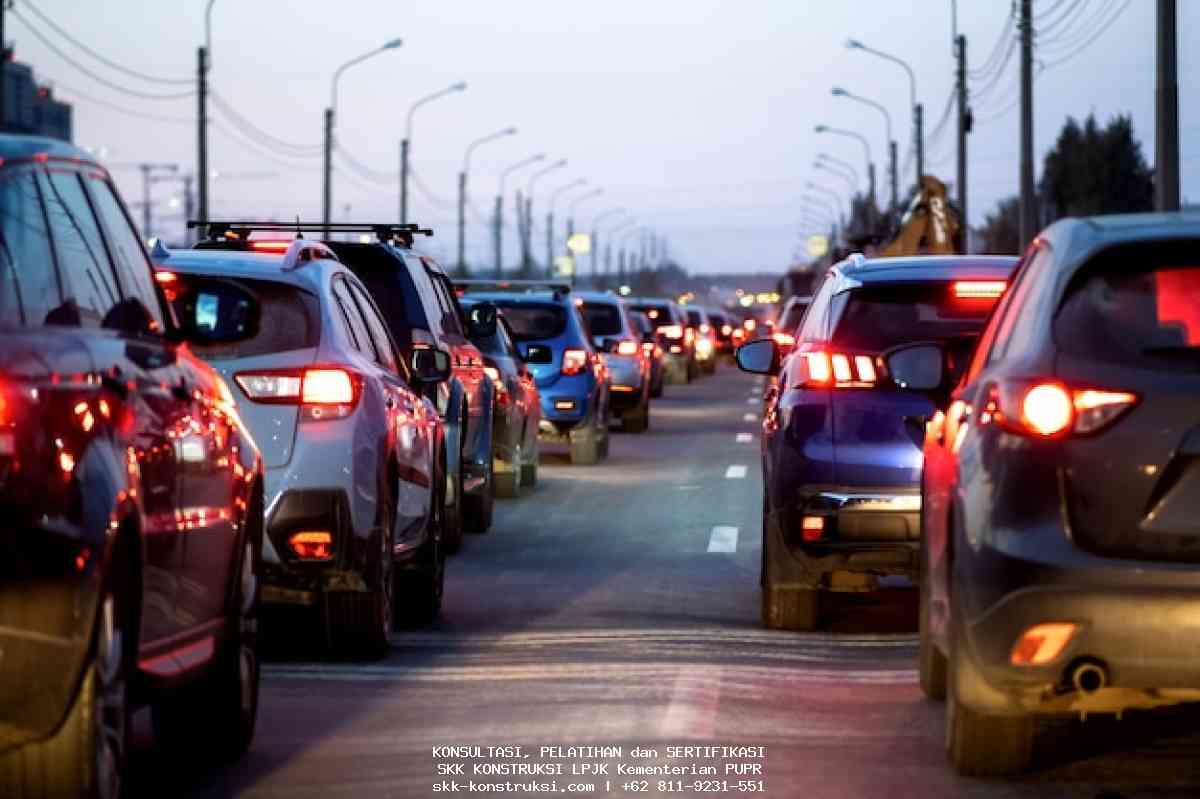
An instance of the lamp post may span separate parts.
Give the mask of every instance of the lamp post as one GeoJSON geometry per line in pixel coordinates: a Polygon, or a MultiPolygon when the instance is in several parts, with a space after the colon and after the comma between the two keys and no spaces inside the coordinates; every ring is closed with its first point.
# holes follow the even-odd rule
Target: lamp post
{"type": "Polygon", "coordinates": [[[875,198],[875,169],[871,155],[869,141],[862,135],[854,131],[832,127],[822,124],[817,124],[814,129],[816,133],[829,133],[857,139],[864,148],[868,173],[869,195],[875,198]]]}
{"type": "Polygon", "coordinates": [[[324,180],[323,203],[323,233],[326,238],[330,236],[329,226],[331,218],[332,188],[332,152],[334,144],[334,121],[337,102],[337,91],[340,78],[347,69],[385,51],[395,49],[401,46],[403,40],[396,38],[383,45],[346,62],[335,71],[332,80],[330,105],[325,109],[324,130],[324,180]]]}
{"type": "Polygon", "coordinates": [[[637,220],[633,216],[621,221],[617,225],[606,232],[605,258],[604,261],[604,277],[606,283],[609,276],[612,272],[612,249],[611,240],[615,238],[617,233],[626,229],[635,224],[637,220]]]}
{"type": "MultiPolygon", "coordinates": [[[[538,153],[506,168],[501,173],[498,193],[495,200],[494,223],[495,265],[495,275],[498,280],[503,277],[502,264],[503,199],[505,192],[505,184],[508,176],[513,173],[533,164],[541,162],[545,159],[545,153],[538,153]]],[[[520,204],[518,197],[518,233],[520,229],[519,215],[520,204]]]]}
{"type": "MultiPolygon", "coordinates": [[[[561,159],[533,174],[527,184],[525,200],[525,216],[524,233],[522,237],[522,269],[526,271],[532,268],[531,238],[532,234],[532,195],[533,189],[539,179],[545,175],[558,169],[565,167],[568,163],[566,159],[561,159]]],[[[520,206],[520,201],[518,197],[518,211],[520,206]]]]}
{"type": "Polygon", "coordinates": [[[818,161],[838,167],[847,171],[852,177],[853,181],[856,186],[859,184],[860,178],[859,174],[853,165],[849,162],[832,156],[826,153],[820,153],[817,157],[818,161]]]}
{"type": "Polygon", "coordinates": [[[419,99],[409,108],[406,119],[405,135],[401,141],[400,156],[400,223],[405,225],[408,221],[408,177],[413,118],[415,111],[420,107],[435,100],[453,93],[464,91],[467,87],[466,82],[458,82],[419,99]]]}
{"type": "MultiPolygon", "coordinates": [[[[211,12],[215,0],[208,0],[205,10],[205,34],[204,45],[198,49],[197,68],[198,131],[197,148],[198,208],[199,221],[207,223],[209,212],[209,185],[207,126],[207,74],[210,68],[211,40],[211,12]]],[[[3,51],[3,42],[0,36],[0,55],[7,56],[3,51]]]]}
{"type": "Polygon", "coordinates": [[[821,192],[834,200],[837,208],[849,205],[844,197],[838,192],[826,186],[809,180],[806,184],[807,188],[821,192]]]}
{"type": "Polygon", "coordinates": [[[847,49],[858,49],[894,63],[902,67],[908,75],[910,87],[910,105],[913,114],[915,150],[916,154],[916,182],[919,191],[924,164],[923,135],[923,108],[917,101],[916,81],[914,72],[909,64],[896,56],[871,48],[856,40],[851,39],[846,42],[847,49]]]}
{"type": "MultiPolygon", "coordinates": [[[[575,234],[574,224],[574,213],[575,209],[581,203],[599,196],[604,192],[603,188],[597,188],[573,199],[569,205],[568,214],[567,236],[568,240],[575,234]]],[[[595,257],[593,253],[592,262],[593,273],[595,269],[595,257]]],[[[575,269],[575,274],[579,269],[575,269]]]]}
{"type": "Polygon", "coordinates": [[[624,208],[612,208],[602,212],[593,218],[591,228],[590,258],[591,266],[591,272],[593,284],[597,284],[599,277],[598,262],[599,264],[599,253],[598,236],[600,224],[605,220],[625,213],[624,208]]]}
{"type": "Polygon", "coordinates": [[[460,274],[466,274],[465,253],[465,208],[467,200],[467,183],[470,166],[470,160],[474,150],[481,145],[502,138],[514,135],[518,132],[516,126],[507,128],[479,138],[470,143],[465,151],[462,171],[459,176],[458,217],[458,270],[460,274]]]}
{"type": "Polygon", "coordinates": [[[549,273],[552,269],[553,264],[554,234],[554,217],[553,213],[554,205],[560,195],[587,184],[587,180],[581,178],[558,188],[551,192],[547,207],[546,227],[547,225],[546,240],[547,268],[549,273]]]}
{"type": "Polygon", "coordinates": [[[813,168],[825,171],[846,181],[852,193],[856,192],[857,188],[857,184],[851,175],[838,169],[826,162],[818,160],[813,163],[813,168]]]}
{"type": "Polygon", "coordinates": [[[847,91],[839,87],[835,87],[830,91],[834,97],[843,97],[877,109],[884,116],[886,136],[889,149],[889,173],[891,188],[891,197],[890,208],[895,209],[898,203],[897,145],[892,133],[892,127],[890,114],[884,105],[880,103],[847,91]]]}
{"type": "MultiPolygon", "coordinates": [[[[644,234],[649,228],[639,225],[630,228],[623,233],[620,240],[618,264],[618,279],[621,284],[625,284],[627,273],[626,245],[630,236],[644,234]]],[[[629,263],[628,274],[633,272],[633,264],[629,263]]]]}

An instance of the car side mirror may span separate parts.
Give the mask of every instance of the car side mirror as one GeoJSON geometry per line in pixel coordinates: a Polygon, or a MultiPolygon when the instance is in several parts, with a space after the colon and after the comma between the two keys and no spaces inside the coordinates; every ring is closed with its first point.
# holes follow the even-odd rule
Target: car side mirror
{"type": "Polygon", "coordinates": [[[451,375],[451,363],[449,354],[445,351],[440,349],[427,347],[419,347],[412,350],[409,364],[411,372],[417,382],[423,384],[433,384],[447,381],[451,375]]]}
{"type": "Polygon", "coordinates": [[[524,361],[529,364],[551,364],[553,361],[553,354],[551,348],[545,345],[535,344],[529,344],[521,346],[521,354],[524,361]]]}
{"type": "Polygon", "coordinates": [[[756,339],[739,347],[736,352],[735,357],[738,367],[742,370],[753,374],[776,375],[780,369],[780,354],[775,342],[772,338],[756,339]]]}
{"type": "Polygon", "coordinates": [[[932,391],[941,387],[946,379],[945,351],[939,343],[919,343],[895,348],[884,353],[883,358],[891,378],[898,388],[919,391],[932,391]]]}
{"type": "Polygon", "coordinates": [[[471,307],[468,317],[468,337],[473,338],[489,338],[496,334],[497,322],[497,308],[494,304],[483,302],[471,307]]]}

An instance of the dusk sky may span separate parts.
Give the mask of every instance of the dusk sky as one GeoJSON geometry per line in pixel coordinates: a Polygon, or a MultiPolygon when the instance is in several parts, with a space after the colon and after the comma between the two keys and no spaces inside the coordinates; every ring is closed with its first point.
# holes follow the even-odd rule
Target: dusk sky
{"type": "MultiPolygon", "coordinates": [[[[456,180],[468,142],[511,125],[520,133],[479,147],[472,160],[467,236],[468,262],[491,267],[489,228],[500,170],[538,151],[570,163],[539,181],[534,196],[536,255],[545,252],[544,216],[550,191],[581,178],[605,193],[578,205],[576,228],[588,230],[592,216],[617,206],[668,238],[672,254],[691,272],[784,271],[811,225],[801,222],[808,180],[848,197],[847,181],[812,167],[821,151],[855,165],[865,189],[865,158],[859,142],[813,132],[815,123],[857,130],[869,137],[883,204],[886,200],[886,150],[883,117],[874,109],[829,95],[834,84],[881,102],[889,109],[903,164],[911,139],[907,78],[900,67],[844,46],[850,36],[911,62],[927,115],[927,173],[954,180],[954,116],[932,137],[953,88],[950,0],[827,2],[792,0],[609,0],[536,0],[404,3],[387,1],[216,0],[212,20],[212,90],[255,127],[293,147],[246,135],[214,102],[210,167],[226,175],[212,181],[211,215],[320,219],[322,115],[337,66],[398,36],[404,45],[346,71],[339,88],[337,140],[372,176],[338,163],[334,192],[335,219],[393,221],[398,214],[398,143],[412,101],[461,80],[470,87],[424,106],[415,114],[410,217],[438,229],[430,247],[449,263],[455,248],[456,180]]],[[[1035,22],[1047,28],[1034,55],[1044,65],[1035,78],[1035,143],[1039,163],[1067,116],[1131,114],[1148,163],[1153,163],[1155,86],[1154,3],[1150,0],[1084,0],[1068,19],[1055,19],[1067,4],[1034,0],[1035,22]]],[[[75,60],[112,84],[146,94],[188,93],[195,86],[152,83],[106,67],[64,40],[19,0],[5,31],[20,59],[75,107],[75,142],[101,150],[129,202],[140,201],[143,186],[133,162],[176,162],[190,172],[196,161],[196,98],[154,99],[134,97],[98,82],[52,52],[30,33],[26,20],[75,60]]],[[[134,71],[165,79],[191,80],[203,31],[205,0],[163,2],[40,0],[33,6],[100,55],[134,71]]],[[[974,84],[976,129],[970,138],[970,220],[975,225],[1018,185],[1017,51],[997,79],[974,84]]],[[[1200,1],[1179,2],[1179,87],[1184,197],[1200,201],[1200,56],[1187,44],[1200,38],[1200,1]]],[[[985,67],[1011,13],[1009,0],[961,0],[958,24],[969,40],[970,69],[985,67]]],[[[175,214],[168,204],[179,187],[165,182],[154,187],[157,215],[175,214]]],[[[516,259],[511,195],[506,201],[508,264],[516,259]]],[[[178,238],[178,217],[159,226],[164,238],[178,238]]],[[[509,179],[509,194],[528,180],[531,168],[509,179]]],[[[560,231],[568,200],[557,202],[560,231]]]]}

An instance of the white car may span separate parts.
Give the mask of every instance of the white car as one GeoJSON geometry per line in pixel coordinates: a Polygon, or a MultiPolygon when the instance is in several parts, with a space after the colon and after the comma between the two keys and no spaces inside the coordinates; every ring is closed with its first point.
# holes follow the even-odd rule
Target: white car
{"type": "Polygon", "coordinates": [[[416,352],[411,365],[403,362],[375,305],[357,278],[321,242],[301,240],[248,242],[246,249],[157,250],[158,278],[185,328],[193,330],[193,349],[224,376],[240,414],[259,445],[265,464],[265,522],[262,601],[310,606],[321,623],[315,626],[331,646],[373,656],[387,651],[394,622],[403,617],[425,621],[440,609],[444,578],[442,531],[445,458],[442,423],[435,407],[417,393],[418,384],[447,379],[450,357],[436,348],[416,352]],[[202,343],[206,329],[219,333],[210,347],[202,343]],[[260,310],[257,316],[246,313],[248,296],[260,310]]]}

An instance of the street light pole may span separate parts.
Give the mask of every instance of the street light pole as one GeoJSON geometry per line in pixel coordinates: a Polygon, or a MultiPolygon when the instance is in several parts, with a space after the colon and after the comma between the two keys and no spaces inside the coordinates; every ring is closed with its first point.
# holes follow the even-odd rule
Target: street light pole
{"type": "MultiPolygon", "coordinates": [[[[844,97],[877,109],[884,116],[886,135],[886,139],[889,145],[889,173],[891,188],[891,208],[895,209],[898,204],[898,187],[896,153],[896,144],[892,134],[892,126],[890,114],[885,106],[878,102],[855,94],[835,86],[830,92],[836,97],[844,97]]],[[[872,195],[873,200],[877,199],[872,195]]]]}
{"type": "Polygon", "coordinates": [[[855,186],[859,185],[860,179],[859,174],[853,165],[849,162],[832,156],[826,153],[820,153],[817,157],[818,161],[826,162],[846,170],[852,176],[855,186]]]}
{"type": "Polygon", "coordinates": [[[390,41],[341,65],[335,72],[332,81],[330,105],[326,108],[324,118],[324,179],[323,202],[323,236],[329,238],[330,230],[332,195],[331,185],[332,179],[332,152],[334,145],[334,118],[337,102],[338,83],[343,73],[349,68],[385,51],[400,47],[403,41],[398,38],[390,41]]]}
{"type": "Polygon", "coordinates": [[[896,64],[902,67],[908,75],[910,87],[910,105],[912,109],[914,125],[914,137],[916,157],[916,182],[919,191],[924,168],[923,129],[923,106],[917,102],[916,82],[915,74],[908,63],[895,56],[867,46],[856,40],[850,38],[845,45],[850,49],[859,49],[896,64]]]}
{"type": "Polygon", "coordinates": [[[529,271],[532,267],[532,197],[533,189],[539,179],[550,172],[565,167],[568,163],[566,159],[561,159],[533,174],[527,184],[525,200],[525,225],[522,240],[522,270],[529,271]]]}
{"type": "Polygon", "coordinates": [[[1157,7],[1156,111],[1155,171],[1156,209],[1162,211],[1178,211],[1180,207],[1180,176],[1177,39],[1177,17],[1176,0],[1158,0],[1157,7]]]}
{"type": "MultiPolygon", "coordinates": [[[[496,197],[494,218],[495,228],[494,232],[495,254],[495,276],[498,280],[503,277],[502,244],[503,216],[503,199],[505,192],[505,184],[508,176],[512,173],[535,163],[543,161],[545,157],[545,153],[539,153],[510,166],[501,172],[499,187],[499,191],[496,197]]],[[[520,205],[518,197],[518,232],[520,232],[520,221],[519,217],[520,205]]]]}
{"type": "Polygon", "coordinates": [[[591,271],[593,285],[598,285],[599,275],[598,265],[599,255],[598,235],[600,223],[609,218],[626,213],[623,208],[612,208],[601,213],[592,220],[590,253],[591,271]]]}
{"type": "Polygon", "coordinates": [[[419,99],[409,108],[406,119],[405,135],[400,145],[400,223],[405,225],[408,221],[408,182],[410,151],[410,146],[414,113],[419,107],[449,94],[465,90],[468,85],[464,82],[459,82],[419,99]]]}
{"type": "Polygon", "coordinates": [[[1020,93],[1021,122],[1020,127],[1020,195],[1019,202],[1020,224],[1020,246],[1022,250],[1031,242],[1036,232],[1036,213],[1034,189],[1032,99],[1032,55],[1033,41],[1031,0],[1021,0],[1019,29],[1021,38],[1020,93]]]}
{"type": "Polygon", "coordinates": [[[508,136],[515,135],[518,130],[514,127],[510,127],[479,138],[469,144],[465,152],[462,170],[459,175],[458,220],[458,270],[460,274],[466,274],[465,253],[465,210],[467,199],[467,183],[470,166],[471,155],[478,146],[508,136]]]}
{"type": "MultiPolygon", "coordinates": [[[[209,220],[209,180],[207,126],[207,74],[210,67],[209,61],[211,50],[211,12],[215,0],[208,0],[205,11],[205,36],[204,45],[197,50],[197,77],[198,119],[197,164],[199,221],[203,223],[209,220]]],[[[4,44],[0,36],[0,48],[4,44]]]]}
{"type": "Polygon", "coordinates": [[[871,197],[875,197],[875,169],[871,155],[869,141],[862,135],[856,132],[844,129],[836,128],[821,124],[815,126],[815,133],[829,133],[857,139],[863,145],[867,164],[869,190],[868,192],[871,197]]]}
{"type": "Polygon", "coordinates": [[[578,179],[573,182],[560,187],[552,192],[548,203],[546,221],[546,249],[548,274],[552,269],[553,265],[554,233],[554,216],[553,211],[555,202],[560,195],[581,186],[586,185],[587,181],[583,179],[578,179]]]}
{"type": "Polygon", "coordinates": [[[816,169],[820,169],[825,171],[840,178],[846,182],[852,194],[856,193],[857,189],[857,184],[850,175],[835,168],[826,162],[818,160],[814,162],[813,167],[816,169]]]}

